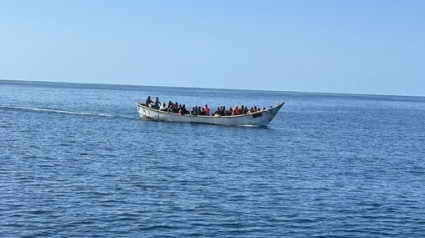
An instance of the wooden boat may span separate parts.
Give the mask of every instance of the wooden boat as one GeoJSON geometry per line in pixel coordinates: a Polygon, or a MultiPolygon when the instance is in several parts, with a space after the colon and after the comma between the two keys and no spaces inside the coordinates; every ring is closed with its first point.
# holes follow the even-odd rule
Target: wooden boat
{"type": "Polygon", "coordinates": [[[141,103],[137,103],[137,109],[139,114],[142,119],[149,120],[157,121],[178,122],[200,123],[211,124],[223,125],[230,126],[267,126],[277,113],[284,104],[285,103],[280,103],[277,105],[268,109],[249,114],[226,116],[207,116],[199,115],[195,116],[187,114],[183,115],[176,113],[169,112],[165,111],[161,111],[147,106],[141,103]]]}

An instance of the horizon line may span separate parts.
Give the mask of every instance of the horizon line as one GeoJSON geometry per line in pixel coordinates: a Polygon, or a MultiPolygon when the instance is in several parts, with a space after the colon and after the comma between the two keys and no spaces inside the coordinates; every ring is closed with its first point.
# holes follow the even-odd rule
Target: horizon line
{"type": "Polygon", "coordinates": [[[109,83],[78,82],[65,82],[36,80],[20,79],[8,79],[0,78],[0,81],[17,82],[25,83],[23,82],[32,83],[52,83],[63,84],[86,85],[92,85],[115,86],[129,86],[148,87],[171,88],[190,89],[213,90],[222,90],[251,91],[276,92],[304,93],[310,94],[337,95],[343,95],[366,96],[385,96],[406,97],[425,97],[425,95],[410,95],[388,94],[359,93],[353,92],[328,92],[306,91],[300,91],[280,90],[258,89],[233,88],[217,88],[201,87],[179,86],[152,85],[129,84],[109,83]]]}

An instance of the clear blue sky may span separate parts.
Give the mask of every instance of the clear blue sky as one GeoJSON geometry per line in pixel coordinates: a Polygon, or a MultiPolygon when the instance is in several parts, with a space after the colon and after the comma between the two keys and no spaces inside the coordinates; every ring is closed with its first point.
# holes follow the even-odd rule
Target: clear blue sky
{"type": "Polygon", "coordinates": [[[18,0],[0,1],[0,79],[148,85],[218,88],[231,88],[291,91],[410,95],[425,95],[425,0],[381,0],[329,1],[323,0],[299,1],[271,0],[257,1],[241,0],[145,1],[114,1],[74,0],[70,1],[42,0],[24,1],[18,0]]]}

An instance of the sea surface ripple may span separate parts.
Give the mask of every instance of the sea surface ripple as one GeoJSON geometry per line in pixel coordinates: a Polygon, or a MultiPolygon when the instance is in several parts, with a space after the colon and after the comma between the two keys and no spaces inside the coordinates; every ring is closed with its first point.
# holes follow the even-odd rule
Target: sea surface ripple
{"type": "Polygon", "coordinates": [[[227,90],[22,82],[0,81],[0,237],[372,237],[425,237],[425,97],[413,97],[227,90]],[[143,100],[149,95],[184,103],[188,106],[208,104],[213,108],[219,106],[249,105],[270,106],[285,100],[285,106],[267,128],[252,128],[142,121],[137,115],[135,102],[143,100]]]}

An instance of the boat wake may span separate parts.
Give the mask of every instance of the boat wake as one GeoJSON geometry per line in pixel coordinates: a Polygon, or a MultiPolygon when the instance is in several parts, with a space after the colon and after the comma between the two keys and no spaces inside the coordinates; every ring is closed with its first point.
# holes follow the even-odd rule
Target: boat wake
{"type": "Polygon", "coordinates": [[[108,113],[90,112],[84,112],[72,111],[60,109],[47,108],[29,107],[25,107],[5,106],[0,106],[0,110],[11,111],[28,111],[37,112],[48,113],[69,114],[73,115],[90,116],[104,117],[115,118],[136,119],[135,117],[119,115],[107,114],[108,113]]]}

